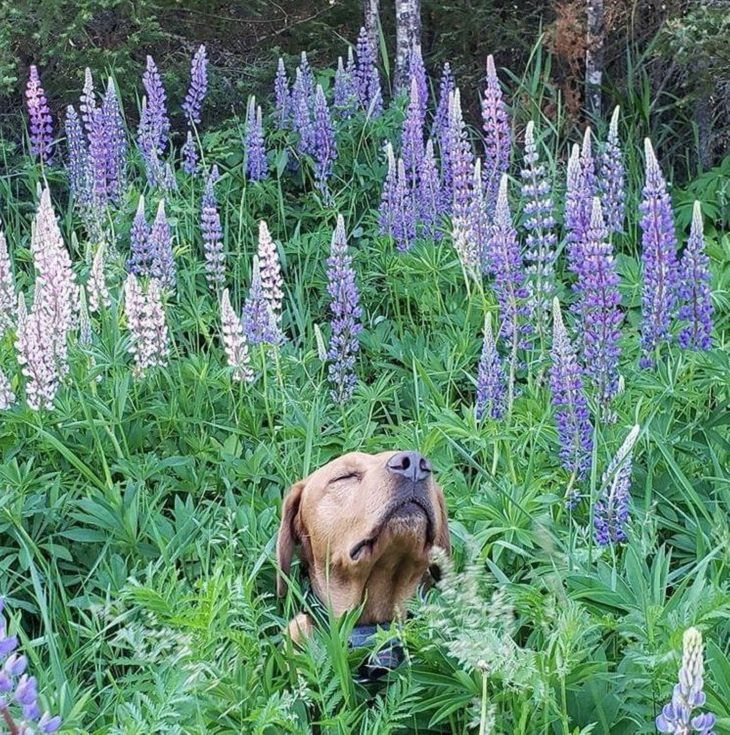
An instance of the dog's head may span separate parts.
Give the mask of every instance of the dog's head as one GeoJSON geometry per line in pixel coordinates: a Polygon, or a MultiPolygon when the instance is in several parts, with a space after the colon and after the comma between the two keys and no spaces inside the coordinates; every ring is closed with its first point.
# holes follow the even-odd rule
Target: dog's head
{"type": "Polygon", "coordinates": [[[284,501],[277,545],[277,553],[280,572],[277,588],[280,595],[284,594],[294,551],[298,547],[314,593],[338,615],[365,603],[361,623],[386,622],[397,616],[404,601],[410,597],[428,568],[430,551],[435,545],[449,552],[450,546],[443,493],[434,480],[430,462],[416,452],[386,452],[374,455],[356,452],[335,459],[292,487],[284,501]]]}

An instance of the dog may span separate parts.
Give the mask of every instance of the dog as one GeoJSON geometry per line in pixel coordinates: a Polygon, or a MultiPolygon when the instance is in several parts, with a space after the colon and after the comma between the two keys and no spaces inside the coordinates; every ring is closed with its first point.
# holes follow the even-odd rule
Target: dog
{"type": "MultiPolygon", "coordinates": [[[[284,500],[277,542],[278,579],[277,590],[279,596],[285,596],[293,558],[296,548],[315,599],[338,616],[363,606],[358,624],[362,626],[384,624],[403,618],[405,604],[428,573],[430,552],[435,547],[451,552],[444,493],[434,480],[430,461],[415,451],[391,451],[373,455],[359,452],[349,453],[330,462],[292,486],[284,500]]],[[[295,643],[300,643],[314,631],[315,622],[310,614],[302,612],[290,621],[286,632],[295,643]]]]}

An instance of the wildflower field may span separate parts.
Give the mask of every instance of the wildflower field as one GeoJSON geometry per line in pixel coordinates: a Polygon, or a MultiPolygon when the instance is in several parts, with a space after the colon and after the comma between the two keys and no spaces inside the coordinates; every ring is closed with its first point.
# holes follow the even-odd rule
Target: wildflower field
{"type": "Polygon", "coordinates": [[[672,132],[651,139],[641,109],[623,107],[579,130],[564,124],[558,95],[543,81],[546,58],[538,46],[527,70],[501,70],[489,56],[482,88],[461,90],[448,69],[427,76],[419,52],[410,57],[410,86],[393,95],[365,31],[332,70],[280,62],[269,99],[249,99],[246,117],[215,130],[206,127],[207,49],[199,47],[185,100],[167,99],[163,70],[149,56],[137,100],[120,100],[111,70],[87,70],[78,105],[51,111],[37,69],[31,66],[24,108],[23,154],[4,160],[0,190],[0,733],[491,733],[730,733],[730,414],[729,410],[730,162],[678,187],[661,153],[672,132]],[[302,650],[282,636],[287,621],[307,604],[296,582],[284,600],[275,597],[275,545],[281,500],[289,485],[343,452],[416,448],[431,459],[447,500],[453,549],[437,586],[415,599],[408,620],[382,637],[402,636],[408,660],[377,685],[359,685],[352,674],[368,652],[347,648],[357,612],[324,625],[302,650]],[[461,112],[466,99],[480,101],[480,119],[461,112]]]}

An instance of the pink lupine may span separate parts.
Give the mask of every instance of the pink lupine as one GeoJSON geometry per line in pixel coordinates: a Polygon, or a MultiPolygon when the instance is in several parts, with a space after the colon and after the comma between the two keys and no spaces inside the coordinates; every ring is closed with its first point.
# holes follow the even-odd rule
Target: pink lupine
{"type": "Polygon", "coordinates": [[[277,327],[280,325],[283,299],[283,281],[278,253],[265,221],[261,220],[259,224],[258,255],[260,266],[262,286],[264,295],[275,318],[277,327]]]}
{"type": "Polygon", "coordinates": [[[16,301],[12,271],[12,266],[4,233],[0,229],[0,339],[2,339],[4,333],[12,327],[15,321],[15,309],[16,301]]]}
{"type": "Polygon", "coordinates": [[[232,308],[228,289],[225,289],[221,297],[220,310],[223,343],[229,367],[233,369],[232,376],[234,380],[242,382],[253,383],[255,375],[251,366],[248,346],[241,320],[232,308]]]}
{"type": "Polygon", "coordinates": [[[111,302],[108,288],[106,282],[104,271],[106,248],[106,242],[102,241],[95,254],[92,263],[86,288],[88,296],[88,309],[93,313],[101,311],[102,307],[107,308],[111,307],[111,302]]]}
{"type": "Polygon", "coordinates": [[[16,398],[9,380],[8,378],[2,370],[0,370],[0,410],[6,410],[16,403],[16,398]]]}
{"type": "Polygon", "coordinates": [[[130,352],[134,355],[135,362],[134,375],[141,378],[149,368],[165,365],[169,354],[169,336],[161,294],[161,285],[157,278],[151,278],[145,293],[135,275],[131,274],[127,278],[124,289],[125,311],[131,336],[130,352]]]}

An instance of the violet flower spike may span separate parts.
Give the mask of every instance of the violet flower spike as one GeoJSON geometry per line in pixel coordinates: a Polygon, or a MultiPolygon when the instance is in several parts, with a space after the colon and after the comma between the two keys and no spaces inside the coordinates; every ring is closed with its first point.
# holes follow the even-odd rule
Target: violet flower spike
{"type": "Polygon", "coordinates": [[[427,75],[425,68],[420,44],[414,44],[411,50],[409,61],[409,78],[416,81],[418,93],[420,119],[425,122],[427,108],[429,95],[427,75]]]}
{"type": "Polygon", "coordinates": [[[292,94],[293,118],[293,129],[298,133],[299,137],[297,149],[301,155],[312,155],[315,149],[314,128],[312,121],[311,108],[311,99],[306,95],[305,85],[300,71],[298,68],[292,94]]]}
{"type": "Polygon", "coordinates": [[[190,85],[185,100],[182,105],[182,108],[190,122],[197,125],[201,123],[201,113],[202,107],[207,91],[208,82],[207,73],[207,53],[204,45],[200,45],[193,58],[191,64],[191,78],[190,85]]]}
{"type": "Polygon", "coordinates": [[[523,201],[524,227],[527,232],[526,243],[526,259],[529,263],[526,269],[531,315],[541,339],[541,345],[545,340],[551,303],[555,290],[555,277],[554,268],[557,240],[550,183],[545,165],[540,161],[534,134],[534,125],[531,120],[527,125],[525,133],[524,167],[521,171],[522,184],[521,193],[523,201]]]}
{"type": "Polygon", "coordinates": [[[622,151],[618,134],[618,122],[620,109],[617,105],[611,119],[607,139],[602,153],[600,165],[600,175],[598,183],[607,225],[609,232],[617,233],[622,232],[625,215],[625,170],[622,151]]]}
{"type": "Polygon", "coordinates": [[[315,84],[314,75],[310,66],[306,52],[302,51],[300,55],[300,63],[298,67],[298,70],[301,76],[304,93],[307,100],[309,101],[310,107],[315,93],[315,84]]]}
{"type": "Polygon", "coordinates": [[[443,156],[445,138],[448,131],[449,121],[449,98],[455,88],[455,83],[449,63],[447,61],[444,65],[439,87],[439,98],[437,107],[432,124],[431,137],[437,141],[439,145],[439,150],[443,156]]]}
{"type": "Polygon", "coordinates": [[[682,349],[707,350],[712,349],[713,309],[710,286],[711,276],[709,259],[705,251],[701,205],[695,200],[690,235],[681,262],[679,288],[680,309],[677,317],[685,324],[679,334],[678,340],[682,349]]]}
{"type": "Polygon", "coordinates": [[[130,231],[130,257],[126,268],[137,276],[150,276],[154,256],[153,247],[149,239],[150,231],[145,215],[145,202],[144,197],[140,195],[136,212],[130,231]]]}
{"type": "Polygon", "coordinates": [[[356,54],[357,58],[356,73],[355,79],[358,98],[361,109],[365,110],[369,116],[376,117],[382,113],[382,96],[379,73],[377,67],[377,49],[373,48],[367,32],[364,27],[360,29],[358,37],[356,54]]]}
{"type": "Polygon", "coordinates": [[[439,173],[434,153],[433,141],[429,139],[426,145],[425,153],[420,166],[418,198],[419,214],[419,221],[422,235],[425,239],[434,240],[441,240],[441,233],[437,228],[438,217],[444,207],[440,187],[439,173]]]}
{"type": "Polygon", "coordinates": [[[258,256],[253,258],[251,284],[248,295],[244,304],[242,319],[243,330],[248,344],[252,346],[267,344],[278,344],[280,340],[280,334],[276,324],[276,318],[266,297],[262,282],[258,256]]]}
{"type": "Polygon", "coordinates": [[[511,127],[509,115],[494,64],[494,57],[490,54],[487,58],[487,85],[481,104],[482,109],[483,127],[485,137],[484,182],[487,211],[490,216],[493,211],[502,174],[506,173],[509,167],[511,148],[511,127]]]}
{"type": "Polygon", "coordinates": [[[450,184],[453,198],[451,208],[452,219],[466,222],[469,218],[471,203],[471,190],[474,166],[474,158],[468,136],[467,130],[462,113],[459,90],[457,87],[450,99],[449,122],[449,160],[451,180],[450,184]]]}
{"type": "Polygon", "coordinates": [[[276,75],[274,83],[275,105],[275,117],[278,129],[283,130],[287,128],[289,122],[291,101],[288,78],[283,59],[279,57],[276,75]]]}
{"type": "Polygon", "coordinates": [[[87,138],[90,138],[92,134],[93,122],[97,109],[93,78],[91,71],[88,67],[85,70],[85,76],[83,89],[81,94],[79,107],[84,128],[87,138]]]}
{"type": "Polygon", "coordinates": [[[74,203],[79,210],[83,211],[87,210],[91,203],[88,176],[89,161],[86,141],[79,117],[74,107],[69,105],[66,111],[65,126],[67,150],[67,168],[70,187],[74,203]]]}
{"type": "Polygon", "coordinates": [[[251,364],[247,341],[241,321],[232,308],[228,289],[224,289],[221,297],[220,308],[222,339],[229,367],[232,368],[232,377],[234,381],[252,383],[255,377],[251,364]]]}
{"type": "Polygon", "coordinates": [[[359,348],[359,336],[362,330],[361,320],[362,313],[352,260],[348,249],[343,217],[339,214],[331,244],[330,255],[327,261],[327,289],[330,297],[331,325],[331,337],[327,356],[330,363],[328,373],[332,386],[331,397],[337,404],[344,404],[352,397],[357,380],[355,369],[355,364],[359,348]]]}
{"type": "Polygon", "coordinates": [[[256,182],[268,177],[268,163],[266,154],[261,107],[256,108],[254,96],[249,98],[245,141],[246,174],[249,181],[256,182]]]}
{"type": "Polygon", "coordinates": [[[601,546],[624,543],[628,540],[627,526],[630,512],[630,489],[632,469],[632,452],[640,431],[639,426],[635,425],[627,436],[616,455],[612,460],[604,473],[600,493],[594,509],[594,527],[596,543],[601,546]]]}
{"type": "Polygon", "coordinates": [[[506,408],[507,383],[503,360],[499,355],[493,333],[491,322],[491,314],[487,314],[485,322],[483,345],[478,368],[475,412],[477,420],[480,421],[486,417],[496,420],[501,419],[504,415],[506,408]]]}
{"type": "Polygon", "coordinates": [[[392,232],[398,251],[403,252],[410,250],[416,239],[416,219],[417,213],[416,204],[409,186],[403,160],[399,158],[397,162],[397,174],[394,198],[395,204],[393,213],[392,232]]]}
{"type": "Polygon", "coordinates": [[[646,175],[640,207],[642,236],[643,289],[642,294],[642,332],[641,343],[643,354],[639,365],[645,368],[653,366],[655,354],[659,347],[670,340],[670,330],[677,300],[678,272],[676,238],[671,203],[666,184],[649,139],[645,139],[646,175]]]}
{"type": "Polygon", "coordinates": [[[354,113],[357,106],[357,92],[355,87],[354,72],[354,59],[351,46],[348,50],[349,59],[347,68],[343,66],[342,57],[338,57],[338,67],[335,75],[334,90],[334,107],[337,114],[341,119],[349,119],[354,113]]]}
{"type": "Polygon", "coordinates": [[[395,221],[397,216],[398,206],[397,198],[398,194],[398,170],[392,144],[389,141],[386,145],[386,156],[388,167],[386,176],[383,187],[379,212],[379,231],[381,235],[393,236],[395,221]]]}
{"type": "Polygon", "coordinates": [[[190,130],[188,130],[185,144],[184,144],[182,149],[183,165],[183,170],[190,175],[194,175],[197,173],[198,165],[198,152],[196,143],[190,130]]]}
{"type": "Polygon", "coordinates": [[[559,454],[562,466],[572,475],[566,500],[569,507],[577,505],[578,497],[573,488],[573,482],[584,478],[590,465],[593,442],[593,429],[590,422],[587,402],[584,390],[582,372],[577,360],[575,349],[570,340],[563,321],[558,298],[553,299],[553,329],[552,364],[550,370],[550,385],[556,425],[561,448],[559,454]]]}
{"type": "Polygon", "coordinates": [[[172,245],[172,234],[165,210],[165,200],[160,200],[155,218],[152,225],[148,238],[149,247],[152,257],[150,273],[153,279],[158,281],[160,287],[173,291],[176,289],[177,274],[172,245]]]}
{"type": "Polygon", "coordinates": [[[26,99],[29,118],[29,130],[32,155],[39,158],[42,163],[49,164],[52,158],[53,138],[53,128],[52,119],[46,96],[35,65],[31,65],[26,90],[26,99]]]}
{"type": "Polygon", "coordinates": [[[656,719],[655,724],[660,733],[674,733],[678,735],[695,732],[699,735],[714,735],[713,730],[716,720],[715,714],[703,713],[693,716],[694,711],[705,706],[706,696],[703,689],[704,683],[704,669],[702,633],[692,626],[683,633],[683,655],[678,677],[678,683],[674,689],[671,701],[663,708],[661,713],[656,719]]]}
{"type": "Polygon", "coordinates": [[[223,233],[214,189],[214,185],[219,178],[217,166],[213,165],[207,180],[201,204],[201,218],[200,223],[205,259],[206,278],[211,289],[218,291],[223,287],[225,280],[225,258],[223,250],[223,233]]]}
{"type": "Polygon", "coordinates": [[[149,129],[149,134],[159,157],[163,156],[168,140],[171,126],[166,107],[167,97],[159,72],[152,57],[148,55],[146,59],[146,68],[142,79],[146,94],[148,115],[146,122],[149,129]]]}
{"type": "Polygon", "coordinates": [[[332,174],[334,163],[337,157],[337,149],[334,128],[325,96],[321,85],[317,85],[314,106],[314,145],[315,179],[318,190],[322,193],[326,203],[331,203],[331,197],[327,186],[327,182],[332,174]]]}
{"type": "Polygon", "coordinates": [[[418,186],[418,174],[424,154],[423,130],[424,126],[424,114],[419,96],[420,92],[416,78],[411,77],[409,102],[403,125],[402,136],[402,157],[406,171],[409,189],[413,190],[418,186]]]}
{"type": "Polygon", "coordinates": [[[96,113],[101,115],[100,123],[104,126],[105,131],[106,157],[105,171],[106,179],[106,192],[111,200],[116,203],[120,201],[126,184],[126,171],[127,149],[126,130],[119,101],[113,79],[110,77],[100,111],[96,113]]]}

